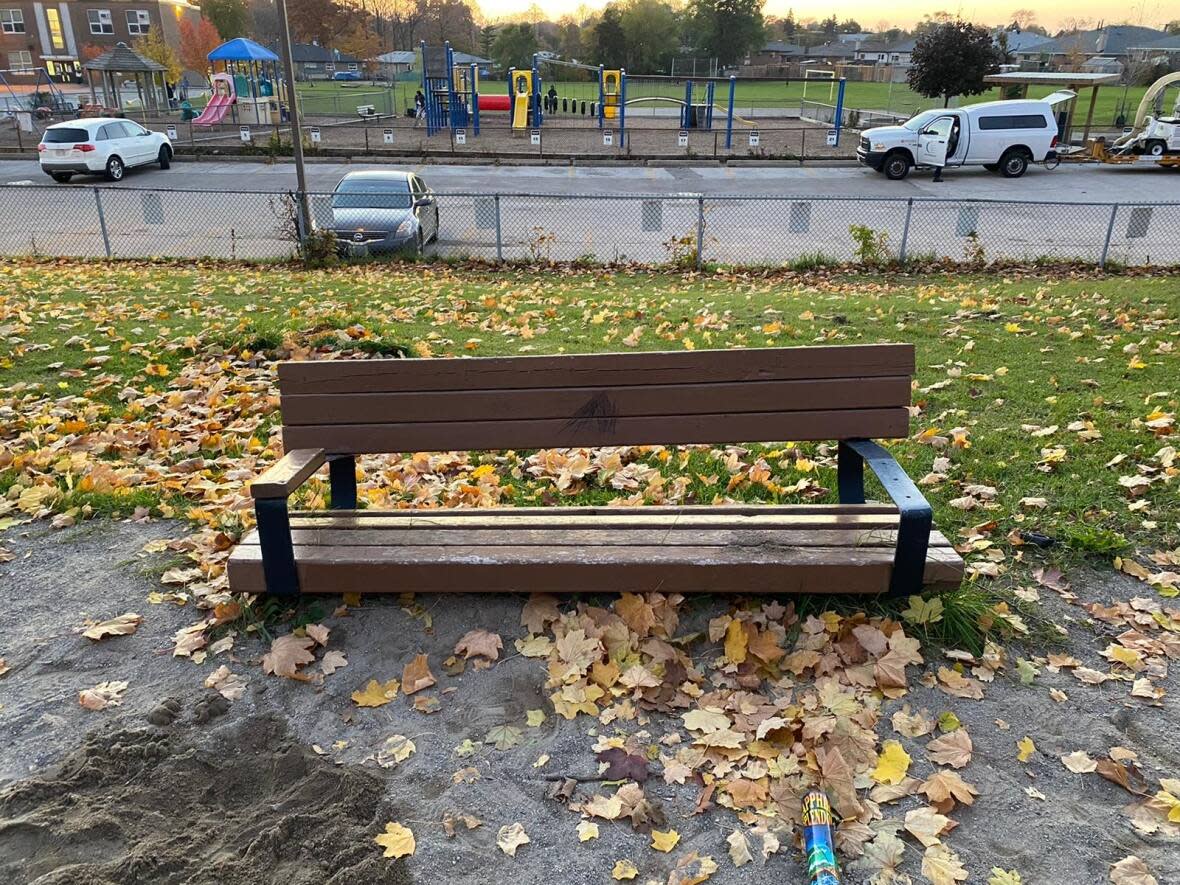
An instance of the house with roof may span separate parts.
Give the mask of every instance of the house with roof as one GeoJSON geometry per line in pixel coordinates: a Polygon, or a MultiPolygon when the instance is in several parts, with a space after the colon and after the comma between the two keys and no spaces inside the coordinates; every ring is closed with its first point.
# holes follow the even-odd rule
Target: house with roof
{"type": "Polygon", "coordinates": [[[1081,70],[1088,60],[1094,58],[1111,58],[1124,65],[1130,60],[1131,46],[1141,46],[1158,41],[1168,36],[1165,32],[1152,28],[1128,25],[1117,25],[1062,34],[1052,40],[1012,52],[1023,68],[1035,70],[1066,69],[1081,70]]]}
{"type": "Polygon", "coordinates": [[[1166,66],[1174,70],[1180,69],[1180,34],[1173,34],[1154,41],[1149,41],[1142,44],[1128,47],[1131,61],[1135,63],[1166,66]]]}
{"type": "Polygon", "coordinates": [[[365,61],[350,54],[314,43],[293,43],[291,48],[292,60],[296,80],[332,79],[337,71],[361,72],[365,61]]]}
{"type": "Polygon", "coordinates": [[[855,60],[857,47],[853,44],[836,41],[814,46],[805,50],[804,60],[828,62],[833,63],[849,63],[855,60]]]}
{"type": "Polygon", "coordinates": [[[769,41],[756,51],[751,53],[745,60],[745,65],[781,65],[802,59],[806,51],[801,45],[782,41],[769,41]]]}
{"type": "Polygon", "coordinates": [[[912,56],[916,43],[916,39],[910,39],[890,45],[887,49],[888,63],[896,66],[907,67],[911,65],[912,61],[912,56]]]}

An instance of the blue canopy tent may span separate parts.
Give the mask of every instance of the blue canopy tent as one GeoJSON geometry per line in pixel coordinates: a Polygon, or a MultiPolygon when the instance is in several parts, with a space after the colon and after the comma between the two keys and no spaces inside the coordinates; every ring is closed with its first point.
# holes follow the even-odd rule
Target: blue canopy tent
{"type": "MultiPolygon", "coordinates": [[[[261,123],[272,122],[278,125],[278,117],[287,118],[286,109],[275,103],[275,97],[282,96],[279,57],[271,50],[247,38],[239,37],[223,43],[208,54],[213,73],[217,73],[219,61],[223,72],[233,78],[237,103],[246,122],[261,123]]],[[[234,113],[235,119],[239,115],[236,107],[234,113]]]]}

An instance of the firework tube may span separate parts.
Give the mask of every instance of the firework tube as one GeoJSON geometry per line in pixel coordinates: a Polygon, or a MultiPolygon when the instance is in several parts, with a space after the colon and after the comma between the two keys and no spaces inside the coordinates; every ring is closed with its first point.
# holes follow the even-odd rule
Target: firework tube
{"type": "Polygon", "coordinates": [[[830,803],[826,794],[820,790],[811,790],[804,796],[802,810],[803,833],[809,885],[839,885],[840,880],[835,855],[833,836],[833,817],[830,803]]]}

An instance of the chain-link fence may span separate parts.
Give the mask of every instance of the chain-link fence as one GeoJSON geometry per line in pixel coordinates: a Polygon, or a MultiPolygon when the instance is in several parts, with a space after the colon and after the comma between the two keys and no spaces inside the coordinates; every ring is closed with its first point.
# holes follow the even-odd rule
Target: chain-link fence
{"type": "MultiPolygon", "coordinates": [[[[377,201],[320,193],[307,195],[314,229],[329,231],[346,258],[419,248],[430,257],[518,260],[744,265],[751,266],[944,259],[978,265],[994,261],[1078,261],[1099,264],[1180,265],[1180,202],[1119,204],[793,196],[775,197],[682,194],[668,195],[568,195],[525,193],[438,193],[414,207],[408,194],[385,194],[377,201]]],[[[288,259],[296,252],[300,201],[291,193],[237,192],[30,185],[0,187],[0,254],[101,257],[205,257],[246,260],[288,259]]]]}

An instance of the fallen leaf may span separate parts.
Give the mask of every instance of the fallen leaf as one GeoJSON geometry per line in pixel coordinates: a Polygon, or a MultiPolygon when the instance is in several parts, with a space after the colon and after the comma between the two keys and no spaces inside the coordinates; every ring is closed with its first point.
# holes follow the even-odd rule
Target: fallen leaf
{"type": "Polygon", "coordinates": [[[751,862],[753,859],[746,836],[739,830],[734,830],[727,838],[727,842],[729,846],[728,852],[735,866],[740,867],[747,863],[751,862]]]}
{"type": "Polygon", "coordinates": [[[1030,737],[1026,736],[1015,743],[1018,749],[1017,760],[1023,763],[1028,761],[1036,749],[1034,742],[1030,737]]]}
{"type": "Polygon", "coordinates": [[[374,840],[377,844],[385,849],[383,856],[387,858],[398,858],[414,854],[416,846],[414,835],[410,829],[399,823],[390,822],[385,825],[385,832],[376,836],[374,840]]]}
{"type": "Polygon", "coordinates": [[[509,825],[502,826],[498,833],[496,843],[503,853],[514,858],[518,848],[531,841],[520,822],[515,822],[509,825]]]}
{"type": "Polygon", "coordinates": [[[1083,751],[1079,750],[1067,755],[1060,757],[1063,765],[1069,770],[1076,773],[1084,773],[1095,772],[1098,763],[1083,751]]]}
{"type": "Polygon", "coordinates": [[[1112,865],[1109,875],[1110,881],[1114,885],[1158,885],[1157,880],[1143,860],[1132,854],[1112,865]]]}
{"type": "Polygon", "coordinates": [[[436,680],[429,668],[428,658],[426,654],[419,654],[404,666],[401,688],[404,694],[409,695],[436,684],[436,680]]]}
{"type": "Polygon", "coordinates": [[[611,875],[613,879],[621,881],[634,879],[638,874],[638,869],[630,860],[620,859],[615,864],[612,870],[611,875]]]}
{"type": "Polygon", "coordinates": [[[84,690],[79,693],[79,703],[83,708],[93,711],[98,711],[110,706],[118,706],[121,702],[122,693],[128,688],[129,683],[125,681],[104,681],[93,688],[84,690]]]}
{"type": "Polygon", "coordinates": [[[729,624],[726,631],[724,647],[726,658],[734,664],[744,663],[747,657],[748,647],[748,636],[746,632],[744,622],[734,618],[729,624]]]}
{"type": "Polygon", "coordinates": [[[1023,885],[1023,881],[1021,876],[1016,870],[1006,871],[998,867],[993,867],[990,872],[990,875],[987,881],[987,885],[1023,885]]]}
{"type": "Polygon", "coordinates": [[[599,837],[599,829],[597,824],[589,821],[580,821],[577,827],[577,831],[579,842],[585,842],[599,837]]]}
{"type": "Polygon", "coordinates": [[[956,854],[943,844],[929,846],[924,854],[921,869],[922,874],[928,878],[932,885],[953,885],[957,882],[966,880],[969,874],[956,854]]]}
{"type": "Polygon", "coordinates": [[[227,665],[222,665],[203,681],[204,687],[215,690],[229,701],[236,701],[243,696],[246,686],[245,681],[239,676],[232,673],[227,665]]]}
{"type": "Polygon", "coordinates": [[[936,772],[921,784],[920,790],[926,795],[931,802],[940,807],[944,811],[949,810],[941,805],[949,800],[956,801],[964,805],[971,805],[978,792],[973,786],[967,783],[954,771],[941,770],[936,772]]]}
{"type": "Polygon", "coordinates": [[[897,740],[888,740],[883,743],[875,768],[871,773],[871,777],[880,784],[899,784],[907,774],[912,759],[897,740]]]}
{"type": "Polygon", "coordinates": [[[951,819],[939,813],[929,806],[924,806],[905,813],[904,828],[926,847],[934,846],[940,843],[940,836],[951,823],[951,819]]]}
{"type": "Polygon", "coordinates": [[[108,636],[133,635],[143,621],[143,617],[135,613],[126,613],[115,618],[91,625],[81,634],[86,638],[94,640],[100,640],[108,636]]]}
{"type": "Polygon", "coordinates": [[[506,724],[491,727],[486,736],[484,742],[491,744],[498,750],[504,751],[513,748],[520,742],[523,732],[520,728],[506,724]]]}
{"type": "Polygon", "coordinates": [[[378,765],[384,768],[391,768],[404,761],[417,750],[413,741],[405,736],[399,734],[388,737],[376,754],[376,760],[378,765]]]}
{"type": "Polygon", "coordinates": [[[529,727],[538,727],[543,724],[546,718],[545,713],[540,709],[532,709],[526,711],[526,722],[529,727]]]}
{"type": "Polygon", "coordinates": [[[348,664],[346,657],[343,653],[337,650],[332,650],[324,653],[321,659],[320,664],[321,672],[325,675],[330,675],[348,664]]]}
{"type": "Polygon", "coordinates": [[[657,851],[666,853],[672,851],[680,841],[680,835],[676,830],[662,831],[652,829],[651,835],[651,847],[657,851]]]}
{"type": "Polygon", "coordinates": [[[718,866],[711,856],[701,856],[696,852],[691,852],[680,859],[673,870],[669,873],[667,885],[700,885],[711,877],[717,870],[718,866]]]}
{"type": "Polygon", "coordinates": [[[965,766],[970,762],[973,749],[971,738],[965,728],[959,728],[929,742],[926,746],[927,752],[931,761],[937,764],[950,766],[957,769],[965,766]]]}
{"type": "Polygon", "coordinates": [[[314,645],[314,640],[309,637],[287,634],[273,640],[269,653],[262,658],[262,669],[267,673],[288,678],[307,679],[298,669],[316,659],[310,650],[314,645]]]}
{"type": "Polygon", "coordinates": [[[322,624],[313,624],[305,626],[304,630],[307,636],[311,637],[319,646],[327,646],[330,628],[322,624]]]}
{"type": "Polygon", "coordinates": [[[481,628],[471,630],[462,637],[453,649],[455,654],[463,654],[465,660],[475,656],[481,656],[492,661],[497,659],[503,646],[500,635],[481,628]]]}
{"type": "Polygon", "coordinates": [[[364,689],[355,691],[350,695],[352,699],[359,707],[378,707],[390,703],[397,695],[399,688],[399,683],[397,679],[392,679],[383,684],[376,680],[370,680],[364,689]]]}

